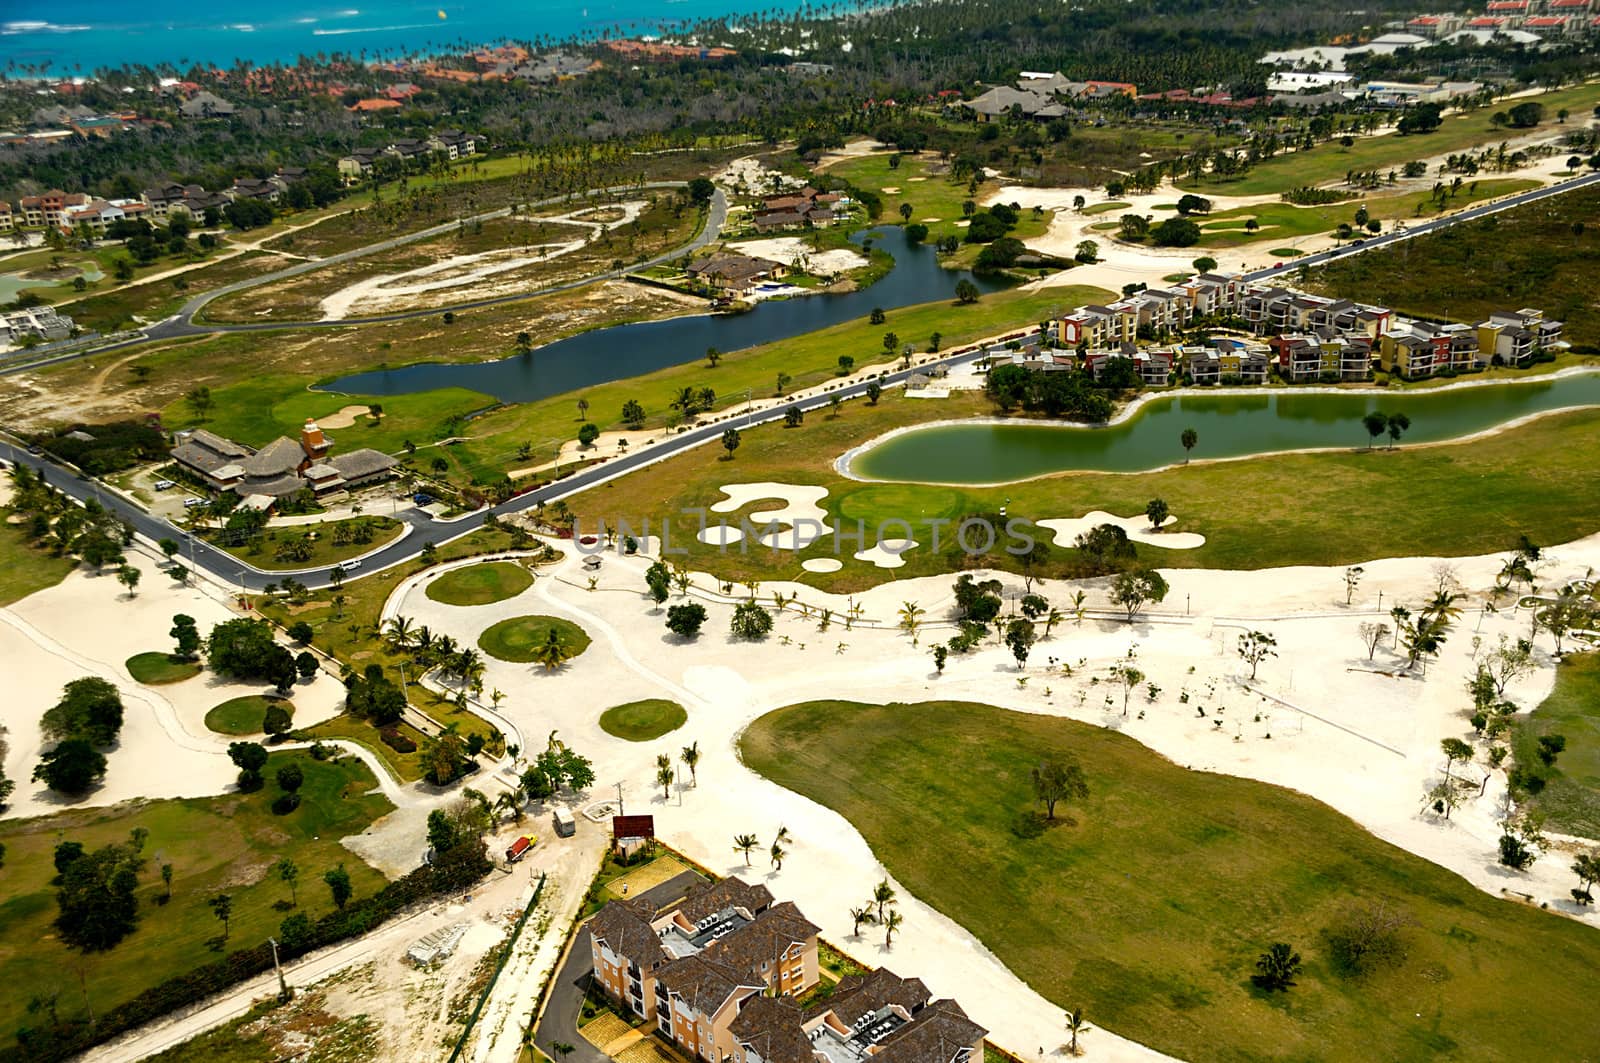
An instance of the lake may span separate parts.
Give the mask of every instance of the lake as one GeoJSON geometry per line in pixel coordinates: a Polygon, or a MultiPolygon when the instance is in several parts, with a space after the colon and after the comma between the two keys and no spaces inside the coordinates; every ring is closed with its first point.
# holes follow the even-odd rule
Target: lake
{"type": "Polygon", "coordinates": [[[1005,282],[939,266],[934,248],[910,243],[899,227],[888,227],[854,235],[856,242],[868,236],[895,259],[894,269],[871,286],[851,293],[812,295],[760,302],[747,313],[727,315],[704,314],[598,329],[568,337],[530,352],[491,362],[466,364],[425,364],[353,374],[328,383],[318,390],[377,396],[414,393],[456,386],[484,393],[507,403],[527,402],[702,359],[708,346],[727,352],[785,339],[869,315],[875,306],[886,310],[953,297],[959,280],[969,279],[984,293],[1001,289],[1005,282]]]}
{"type": "Polygon", "coordinates": [[[1002,483],[1065,471],[1140,472],[1182,462],[1186,456],[1179,440],[1184,429],[1195,428],[1200,440],[1190,456],[1196,459],[1236,458],[1297,449],[1366,446],[1369,438],[1360,418],[1370,411],[1405,414],[1412,422],[1401,443],[1437,442],[1469,435],[1533,413],[1600,403],[1600,373],[1582,373],[1534,380],[1393,393],[1375,389],[1347,392],[1217,394],[1189,391],[1151,398],[1125,421],[1107,426],[1086,426],[1034,421],[932,425],[887,436],[846,456],[849,474],[868,480],[964,484],[1002,483]]]}

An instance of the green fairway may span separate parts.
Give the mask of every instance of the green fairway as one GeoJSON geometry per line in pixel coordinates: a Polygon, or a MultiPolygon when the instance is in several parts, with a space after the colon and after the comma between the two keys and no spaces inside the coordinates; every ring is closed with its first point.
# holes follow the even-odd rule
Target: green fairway
{"type": "Polygon", "coordinates": [[[257,735],[263,733],[263,720],[267,708],[275,704],[293,714],[294,706],[289,700],[258,695],[246,695],[221,703],[206,713],[205,726],[215,732],[230,735],[257,735]]]}
{"type": "MultiPolygon", "coordinates": [[[[1203,193],[1210,189],[1232,195],[1272,194],[1303,186],[1342,180],[1349,171],[1387,171],[1401,168],[1405,163],[1499,143],[1527,132],[1497,128],[1491,121],[1491,115],[1519,101],[1499,101],[1484,108],[1468,110],[1445,118],[1440,128],[1432,133],[1404,136],[1392,133],[1358,138],[1350,148],[1343,148],[1337,140],[1321,143],[1311,150],[1281,154],[1262,161],[1239,177],[1179,181],[1179,187],[1203,193]]],[[[1548,134],[1557,129],[1557,111],[1564,108],[1576,114],[1587,114],[1600,100],[1600,84],[1589,84],[1528,97],[1545,107],[1545,119],[1538,129],[1548,134]]]]}
{"type": "Polygon", "coordinates": [[[69,557],[54,557],[47,550],[32,546],[22,530],[4,520],[10,511],[0,506],[0,606],[9,605],[33,593],[58,584],[76,567],[76,561],[69,557]]]}
{"type": "MultiPolygon", "coordinates": [[[[963,237],[965,230],[954,224],[967,216],[963,208],[967,201],[978,202],[1000,186],[993,180],[982,183],[976,192],[969,191],[968,181],[951,179],[946,165],[933,156],[900,155],[897,166],[890,166],[891,154],[883,153],[848,159],[831,166],[829,173],[848,180],[858,187],[877,193],[882,201],[880,220],[889,223],[899,222],[901,205],[908,205],[913,209],[909,221],[928,225],[930,244],[945,236],[963,237]]],[[[1048,226],[1051,214],[1047,211],[1036,217],[1031,210],[1026,188],[1009,188],[1023,209],[1017,226],[1011,235],[1024,241],[1042,234],[1048,226]]]]}
{"type": "Polygon", "coordinates": [[[136,681],[148,685],[160,685],[184,681],[201,673],[202,665],[197,661],[186,661],[174,660],[168,653],[152,651],[138,654],[128,659],[125,664],[130,674],[136,681]]]}
{"type": "MultiPolygon", "coordinates": [[[[1164,550],[1140,545],[1139,556],[1165,567],[1253,569],[1286,565],[1343,565],[1392,556],[1484,554],[1506,549],[1524,532],[1542,544],[1567,542],[1600,530],[1600,483],[1589,455],[1600,452],[1600,421],[1591,410],[1555,414],[1467,442],[1374,451],[1358,450],[1279,454],[1237,461],[1193,463],[1147,473],[1066,473],[991,488],[863,483],[842,478],[833,466],[838,455],[884,432],[933,417],[960,418],[994,414],[993,406],[975,395],[956,393],[930,411],[928,402],[889,392],[876,408],[849,402],[838,418],[813,415],[795,430],[771,425],[745,431],[734,472],[707,452],[692,452],[637,471],[571,501],[585,528],[625,519],[634,527],[720,500],[725,483],[769,481],[827,486],[822,505],[837,519],[867,522],[867,542],[883,519],[922,520],[923,515],[993,513],[1009,502],[1009,515],[1033,520],[1078,516],[1097,509],[1125,516],[1143,513],[1149,499],[1163,498],[1176,518],[1173,530],[1198,532],[1208,540],[1198,549],[1164,550]]],[[[688,548],[687,564],[732,580],[794,579],[844,594],[886,581],[949,572],[960,559],[949,556],[947,533],[937,556],[927,548],[907,551],[903,568],[890,571],[848,559],[837,574],[803,573],[799,563],[809,557],[832,556],[832,540],[824,538],[802,553],[726,550],[700,543],[680,524],[673,527],[673,545],[688,548]]],[[[1040,572],[1061,577],[1076,574],[1074,551],[1056,547],[1040,572]]],[[[1015,559],[996,551],[982,563],[1015,570],[1015,559]]],[[[1174,437],[1172,461],[1181,462],[1185,453],[1174,437]]],[[[1203,433],[1194,456],[1205,455],[1203,433]]]]}
{"type": "Polygon", "coordinates": [[[16,1027],[30,1022],[26,1007],[33,997],[53,997],[62,1019],[83,1014],[85,992],[90,1006],[99,1013],[162,981],[218,959],[207,943],[222,932],[205,899],[222,890],[234,898],[228,948],[255,945],[279,930],[291,892],[271,867],[283,856],[299,866],[298,909],[314,920],[333,907],[321,875],[343,862],[359,898],[383,887],[385,878],[338,842],[338,838],[359,833],[394,806],[374,790],[376,779],[354,758],[320,762],[299,751],[273,753],[265,770],[267,785],[256,793],[193,799],[136,802],[0,823],[0,840],[6,847],[0,904],[0,979],[14,989],[0,994],[0,1043],[8,1044],[16,1027]],[[51,924],[55,916],[52,853],[58,841],[78,841],[88,849],[126,840],[136,826],[148,830],[138,896],[139,928],[111,951],[80,956],[58,943],[51,924]],[[304,776],[299,808],[284,816],[269,809],[279,792],[273,780],[278,767],[299,764],[304,776]],[[160,865],[173,864],[171,899],[165,903],[160,865]]]}
{"type": "MultiPolygon", "coordinates": [[[[755,721],[740,739],[740,755],[753,770],[838,812],[860,831],[889,872],[912,893],[971,931],[1029,985],[1063,1008],[1082,1007],[1091,1023],[1184,1059],[1297,1061],[1583,1059],[1600,1054],[1600,1032],[1591,1021],[1593,974],[1600,962],[1600,933],[1567,919],[1491,897],[1454,874],[1379,840],[1331,808],[1298,793],[1254,781],[1184,769],[1117,732],[1062,719],[957,702],[880,706],[845,702],[813,702],[778,710],[755,721]],[[1410,917],[1400,961],[1355,977],[1334,964],[1324,933],[1350,911],[1382,902],[1410,917]],[[1089,797],[1059,805],[1055,824],[1044,825],[1028,780],[1040,759],[1071,757],[1084,768],[1089,797]],[[1296,985],[1281,994],[1259,990],[1249,981],[1257,955],[1281,940],[1306,960],[1296,985]]],[[[861,869],[862,900],[873,879],[861,869]]],[[[912,915],[902,933],[919,933],[912,915]]]]}
{"type": "Polygon", "coordinates": [[[489,655],[501,660],[517,663],[525,663],[534,661],[537,648],[546,642],[549,632],[554,631],[559,641],[567,647],[569,659],[583,653],[590,644],[590,638],[582,628],[567,620],[551,616],[534,615],[507,619],[493,625],[483,632],[478,641],[479,648],[489,655]]]}
{"type": "Polygon", "coordinates": [[[456,606],[474,606],[490,604],[516,596],[533,584],[533,576],[523,565],[512,562],[491,562],[456,569],[436,578],[427,585],[426,594],[430,600],[456,606]]]}
{"type": "Polygon", "coordinates": [[[1547,778],[1546,789],[1529,800],[1545,816],[1548,829],[1589,838],[1600,838],[1600,651],[1566,656],[1559,668],[1555,689],[1531,714],[1519,718],[1512,744],[1515,763],[1547,778]],[[1551,767],[1543,767],[1537,755],[1539,736],[1559,733],[1566,738],[1566,747],[1551,767]]]}
{"type": "Polygon", "coordinates": [[[600,717],[600,726],[606,733],[631,742],[651,741],[681,727],[687,720],[686,710],[676,702],[662,699],[648,699],[615,706],[606,710],[600,717]]]}

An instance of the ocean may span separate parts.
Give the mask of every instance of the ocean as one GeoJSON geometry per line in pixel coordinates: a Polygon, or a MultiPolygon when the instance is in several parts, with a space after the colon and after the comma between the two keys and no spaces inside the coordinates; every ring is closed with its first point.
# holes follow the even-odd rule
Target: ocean
{"type": "Polygon", "coordinates": [[[41,65],[54,76],[88,75],[97,69],[128,64],[154,66],[164,63],[184,68],[199,62],[225,67],[240,59],[262,64],[337,51],[370,57],[441,51],[517,39],[565,39],[617,26],[626,34],[646,33],[670,23],[770,9],[776,5],[747,0],[473,0],[464,4],[455,0],[349,0],[352,6],[334,7],[305,0],[288,0],[265,7],[243,6],[224,12],[181,0],[151,0],[140,5],[118,0],[0,0],[0,61],[9,76],[22,76],[41,65]]]}

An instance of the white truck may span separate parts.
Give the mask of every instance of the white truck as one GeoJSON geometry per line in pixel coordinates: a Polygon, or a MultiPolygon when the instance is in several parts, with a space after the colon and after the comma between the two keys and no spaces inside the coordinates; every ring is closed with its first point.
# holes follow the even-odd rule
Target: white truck
{"type": "Polygon", "coordinates": [[[553,827],[556,834],[562,837],[570,837],[576,832],[576,820],[571,810],[564,806],[558,806],[553,809],[552,817],[553,827]]]}

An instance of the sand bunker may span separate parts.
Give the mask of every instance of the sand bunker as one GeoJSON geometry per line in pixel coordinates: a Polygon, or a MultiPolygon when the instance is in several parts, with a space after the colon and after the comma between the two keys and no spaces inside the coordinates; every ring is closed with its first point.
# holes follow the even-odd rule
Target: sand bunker
{"type": "Polygon", "coordinates": [[[713,504],[710,508],[713,513],[732,513],[760,500],[779,499],[784,503],[781,508],[765,509],[748,514],[745,519],[753,526],[759,528],[776,525],[758,536],[757,543],[770,548],[797,550],[804,549],[833,530],[825,522],[828,514],[817,504],[828,493],[825,487],[767,482],[724,485],[721,489],[729,497],[713,504]]]}
{"type": "Polygon", "coordinates": [[[711,545],[728,545],[742,541],[744,536],[743,532],[738,526],[717,524],[708,526],[697,534],[697,538],[703,543],[711,545]]]}
{"type": "Polygon", "coordinates": [[[801,566],[804,571],[822,574],[837,572],[843,567],[843,562],[836,558],[812,558],[802,562],[801,566]]]}
{"type": "Polygon", "coordinates": [[[369,408],[365,405],[347,405],[336,412],[316,419],[319,426],[325,429],[338,429],[354,426],[360,420],[369,418],[369,408]]]}
{"type": "MultiPolygon", "coordinates": [[[[1073,519],[1046,519],[1035,522],[1040,526],[1055,531],[1054,543],[1058,546],[1071,547],[1078,535],[1102,524],[1111,524],[1122,528],[1133,542],[1171,549],[1195,549],[1205,544],[1205,537],[1197,533],[1183,532],[1162,532],[1152,530],[1148,518],[1143,515],[1124,518],[1101,511],[1093,511],[1082,517],[1073,519]]],[[[1174,518],[1169,516],[1166,523],[1169,527],[1174,518]]]]}
{"type": "Polygon", "coordinates": [[[853,555],[856,560],[870,562],[878,568],[891,569],[902,567],[905,563],[902,554],[919,545],[915,540],[897,538],[881,540],[871,548],[858,552],[853,555]]]}

